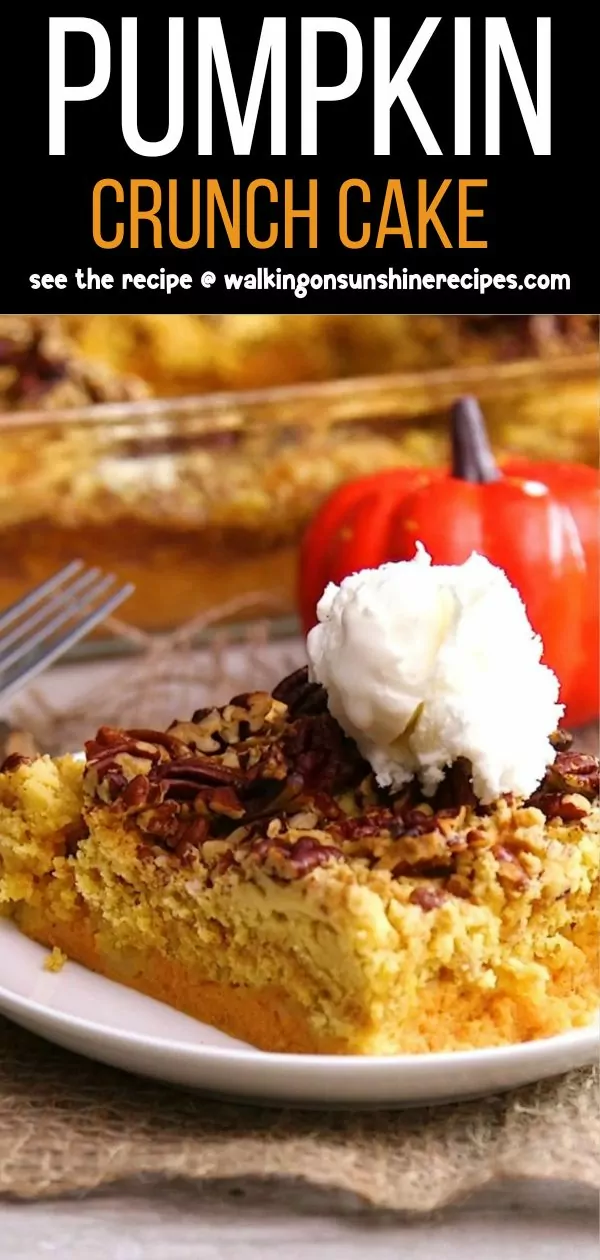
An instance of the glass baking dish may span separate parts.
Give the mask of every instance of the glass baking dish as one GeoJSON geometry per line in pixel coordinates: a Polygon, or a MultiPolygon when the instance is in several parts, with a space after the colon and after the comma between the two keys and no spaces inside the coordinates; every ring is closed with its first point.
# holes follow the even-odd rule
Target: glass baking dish
{"type": "Polygon", "coordinates": [[[124,608],[128,622],[146,632],[168,631],[233,599],[253,605],[253,611],[288,618],[294,616],[297,547],[305,525],[320,502],[336,485],[357,475],[398,464],[431,465],[447,459],[447,419],[449,404],[464,391],[481,399],[498,455],[508,450],[551,458],[597,462],[597,352],[577,356],[347,380],[298,387],[94,406],[65,411],[0,414],[0,608],[77,555],[136,583],[136,593],[124,608]]]}

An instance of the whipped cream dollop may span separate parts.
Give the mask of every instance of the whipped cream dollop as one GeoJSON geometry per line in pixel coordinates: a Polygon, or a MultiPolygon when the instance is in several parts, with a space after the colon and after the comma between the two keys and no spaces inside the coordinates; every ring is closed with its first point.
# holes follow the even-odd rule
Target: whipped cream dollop
{"type": "Polygon", "coordinates": [[[373,767],[379,785],[397,790],[416,775],[426,795],[431,795],[444,776],[445,768],[461,756],[471,761],[474,791],[483,804],[509,791],[526,798],[536,789],[556,754],[549,740],[564,710],[558,702],[559,683],[552,671],[541,662],[543,644],[531,628],[522,599],[503,571],[475,552],[463,565],[436,566],[420,543],[415,559],[359,572],[327,587],[317,607],[318,623],[308,634],[307,645],[311,678],[325,687],[330,711],[373,767]]]}

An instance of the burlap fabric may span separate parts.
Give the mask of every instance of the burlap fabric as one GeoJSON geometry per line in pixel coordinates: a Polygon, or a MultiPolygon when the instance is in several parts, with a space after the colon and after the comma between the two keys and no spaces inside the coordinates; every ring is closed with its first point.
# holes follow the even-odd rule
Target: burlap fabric
{"type": "MultiPolygon", "coordinates": [[[[445,1206],[499,1178],[571,1180],[600,1190],[600,1101],[597,1072],[585,1070],[501,1096],[470,1103],[400,1112],[310,1112],[221,1103],[128,1075],[60,1051],[0,1018],[0,1194],[29,1199],[90,1190],[137,1176],[200,1182],[246,1178],[301,1179],[312,1185],[353,1192],[373,1205],[421,1213],[445,1206]]],[[[116,667],[112,682],[83,690],[68,712],[49,708],[34,691],[20,703],[18,715],[41,747],[57,751],[78,745],[100,721],[156,723],[189,714],[195,706],[255,686],[268,687],[301,660],[301,647],[290,643],[270,655],[265,632],[255,629],[244,651],[217,639],[207,655],[189,654],[181,633],[173,643],[153,646],[134,664],[116,667]]],[[[597,744],[597,731],[584,740],[588,748],[597,744]]]]}
{"type": "Polygon", "coordinates": [[[301,1179],[310,1185],[352,1191],[373,1205],[419,1213],[442,1207],[499,1178],[571,1180],[600,1190],[600,1114],[597,1073],[589,1070],[483,1101],[402,1112],[304,1112],[207,1101],[195,1094],[161,1086],[88,1061],[55,1048],[0,1019],[0,1194],[29,1199],[90,1190],[139,1175],[199,1182],[239,1178],[301,1179]]]}

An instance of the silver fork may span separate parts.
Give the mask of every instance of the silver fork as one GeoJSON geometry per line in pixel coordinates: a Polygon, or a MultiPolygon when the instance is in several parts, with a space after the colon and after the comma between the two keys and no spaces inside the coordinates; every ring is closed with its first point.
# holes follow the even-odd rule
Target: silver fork
{"type": "Polygon", "coordinates": [[[111,614],[134,590],[132,583],[114,587],[117,580],[113,574],[105,574],[98,568],[88,569],[81,560],[75,560],[30,592],[22,599],[0,614],[0,698],[4,701],[32,678],[61,656],[111,614]]]}

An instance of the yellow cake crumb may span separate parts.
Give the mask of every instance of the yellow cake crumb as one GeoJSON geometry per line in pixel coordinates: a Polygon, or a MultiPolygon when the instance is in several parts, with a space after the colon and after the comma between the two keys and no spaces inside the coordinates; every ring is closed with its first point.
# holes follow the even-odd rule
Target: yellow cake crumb
{"type": "Polygon", "coordinates": [[[43,966],[46,971],[54,973],[60,972],[68,960],[67,954],[62,950],[55,946],[48,955],[45,960],[43,966]]]}

